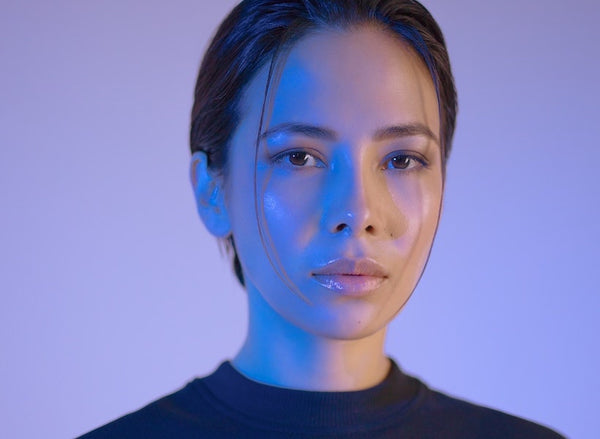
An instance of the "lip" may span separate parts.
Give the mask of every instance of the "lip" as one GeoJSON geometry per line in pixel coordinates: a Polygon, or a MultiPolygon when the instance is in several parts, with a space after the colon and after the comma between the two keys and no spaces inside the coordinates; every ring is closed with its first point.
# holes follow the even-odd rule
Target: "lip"
{"type": "Polygon", "coordinates": [[[313,279],[322,286],[339,294],[353,296],[362,296],[368,294],[379,287],[383,283],[387,280],[388,274],[381,264],[370,258],[355,259],[340,258],[331,261],[320,267],[312,273],[313,279]]]}

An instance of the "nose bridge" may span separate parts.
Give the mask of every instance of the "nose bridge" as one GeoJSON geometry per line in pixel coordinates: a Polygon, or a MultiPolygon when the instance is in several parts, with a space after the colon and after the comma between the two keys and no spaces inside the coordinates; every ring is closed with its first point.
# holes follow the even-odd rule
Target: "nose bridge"
{"type": "Polygon", "coordinates": [[[334,161],[331,171],[329,185],[331,189],[328,193],[329,198],[324,216],[329,230],[333,232],[338,232],[343,230],[358,234],[362,231],[373,231],[375,227],[373,215],[374,202],[370,187],[374,182],[371,174],[360,158],[353,158],[346,154],[334,161]]]}

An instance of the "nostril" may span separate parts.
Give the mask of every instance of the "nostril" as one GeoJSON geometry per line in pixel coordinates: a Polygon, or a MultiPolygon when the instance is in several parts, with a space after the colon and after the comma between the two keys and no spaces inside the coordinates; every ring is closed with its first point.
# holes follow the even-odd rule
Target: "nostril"
{"type": "MultiPolygon", "coordinates": [[[[350,229],[350,226],[346,223],[341,223],[336,226],[335,231],[336,232],[341,232],[347,229],[350,229]]],[[[365,229],[366,233],[372,234],[375,233],[375,229],[372,225],[368,225],[365,229]]]]}
{"type": "Polygon", "coordinates": [[[348,227],[347,224],[343,223],[339,223],[336,228],[336,232],[340,232],[347,228],[348,227]]]}

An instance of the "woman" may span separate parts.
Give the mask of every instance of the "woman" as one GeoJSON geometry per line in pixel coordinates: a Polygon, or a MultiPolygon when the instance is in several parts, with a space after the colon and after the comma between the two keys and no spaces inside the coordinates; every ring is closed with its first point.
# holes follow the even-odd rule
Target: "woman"
{"type": "Polygon", "coordinates": [[[206,54],[198,76],[191,124],[191,178],[200,216],[211,234],[225,241],[232,254],[235,273],[248,293],[249,323],[247,337],[240,351],[210,376],[193,381],[183,389],[83,437],[269,438],[274,437],[438,437],[561,437],[542,426],[432,391],[417,379],[404,374],[383,350],[387,325],[407,302],[425,267],[441,214],[446,161],[450,152],[456,113],[456,95],[443,35],[425,7],[412,0],[244,0],[223,22],[206,54]]]}

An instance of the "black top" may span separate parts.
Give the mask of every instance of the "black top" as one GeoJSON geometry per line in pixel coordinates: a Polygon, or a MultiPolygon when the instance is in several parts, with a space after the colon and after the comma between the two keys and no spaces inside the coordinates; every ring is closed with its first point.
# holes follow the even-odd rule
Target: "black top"
{"type": "Polygon", "coordinates": [[[430,389],[417,379],[404,374],[393,361],[389,374],[381,384],[365,390],[341,392],[317,392],[287,389],[258,383],[243,376],[228,362],[224,362],[213,374],[193,381],[177,392],[162,398],[135,412],[118,419],[81,437],[85,439],[118,438],[295,438],[343,438],[350,439],[369,438],[488,438],[561,438],[562,436],[543,426],[494,410],[456,399],[430,389]]]}

